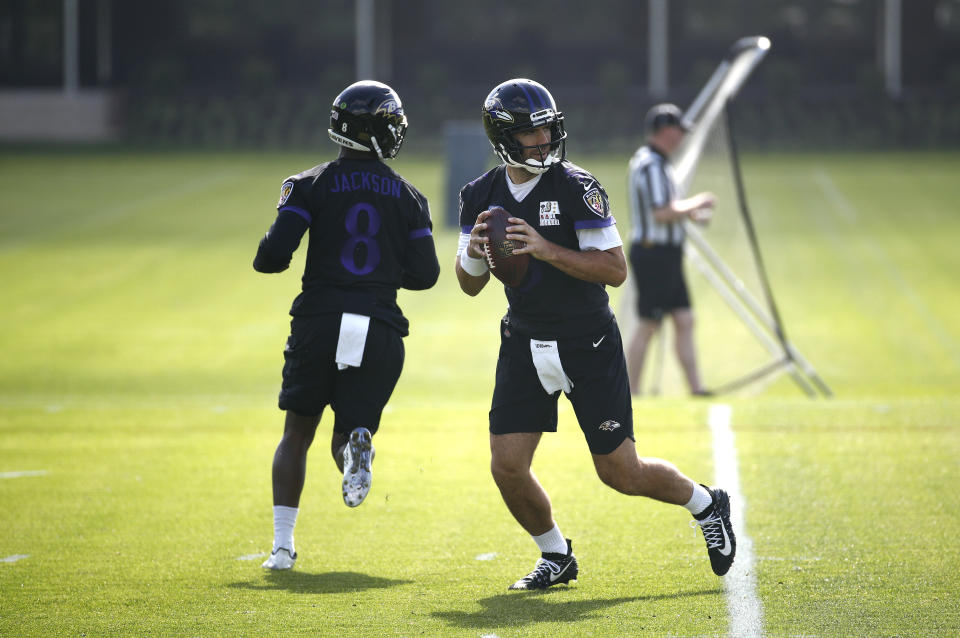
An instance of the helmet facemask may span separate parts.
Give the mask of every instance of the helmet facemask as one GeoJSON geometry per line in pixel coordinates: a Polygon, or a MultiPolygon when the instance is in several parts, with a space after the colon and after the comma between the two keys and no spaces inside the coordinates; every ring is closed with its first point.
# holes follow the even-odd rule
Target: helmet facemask
{"type": "Polygon", "coordinates": [[[369,136],[372,149],[380,159],[392,159],[396,157],[403,142],[407,125],[407,119],[404,113],[397,115],[380,116],[373,122],[372,131],[369,136]]]}
{"type": "Polygon", "coordinates": [[[562,113],[556,113],[549,109],[531,114],[531,122],[521,126],[504,128],[500,141],[493,146],[496,153],[507,165],[526,170],[534,174],[544,173],[553,165],[565,159],[565,133],[562,113]],[[547,124],[549,122],[550,142],[546,144],[524,146],[516,139],[515,134],[534,130],[547,124]],[[529,149],[535,149],[532,157],[526,156],[529,149]]]}

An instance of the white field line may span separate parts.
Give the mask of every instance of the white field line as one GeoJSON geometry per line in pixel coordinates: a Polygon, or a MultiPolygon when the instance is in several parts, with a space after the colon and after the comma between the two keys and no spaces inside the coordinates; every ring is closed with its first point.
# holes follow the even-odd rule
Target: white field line
{"type": "Polygon", "coordinates": [[[29,557],[29,555],[23,554],[17,554],[9,556],[0,558],[0,563],[13,563],[18,561],[29,557]]]}
{"type": "Polygon", "coordinates": [[[47,470],[34,470],[32,471],[16,471],[0,472],[0,479],[8,479],[35,476],[42,476],[47,474],[47,470]]]}
{"type": "MultiPolygon", "coordinates": [[[[936,336],[943,347],[952,357],[955,363],[960,367],[960,347],[906,278],[890,256],[878,242],[870,241],[865,244],[872,254],[873,260],[881,265],[888,278],[913,308],[918,317],[925,323],[930,333],[936,336]]],[[[814,180],[830,205],[850,227],[859,226],[861,217],[856,208],[842,192],[826,171],[818,169],[813,172],[814,180]]]]}
{"type": "Polygon", "coordinates": [[[250,561],[259,559],[267,556],[267,553],[263,552],[251,554],[240,556],[236,560],[243,561],[250,561]]]}
{"type": "Polygon", "coordinates": [[[708,422],[712,435],[716,484],[729,492],[731,507],[731,519],[737,543],[737,554],[731,570],[722,578],[726,593],[730,622],[728,635],[739,638],[762,637],[764,633],[762,604],[756,593],[755,559],[752,540],[747,534],[746,528],[744,499],[740,486],[737,455],[731,423],[732,409],[728,404],[713,404],[709,408],[708,422]]]}

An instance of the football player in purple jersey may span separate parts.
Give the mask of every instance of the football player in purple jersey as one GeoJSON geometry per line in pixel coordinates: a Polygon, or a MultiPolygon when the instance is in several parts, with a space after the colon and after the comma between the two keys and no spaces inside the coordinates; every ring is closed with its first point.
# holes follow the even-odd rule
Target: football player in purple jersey
{"type": "Polygon", "coordinates": [[[403,337],[408,334],[408,323],[396,301],[398,288],[421,290],[433,287],[440,273],[432,235],[432,224],[427,199],[412,185],[383,162],[396,157],[406,134],[407,120],[398,94],[382,82],[362,81],[348,87],[336,97],[331,109],[329,137],[340,146],[339,157],[283,180],[275,221],[260,243],[253,265],[258,272],[273,273],[285,270],[305,233],[310,232],[301,292],[291,306],[291,332],[286,344],[279,407],[286,412],[284,432],[273,459],[274,542],[271,555],[262,566],[269,569],[291,569],[297,558],[293,536],[306,469],[306,457],[326,405],[335,413],[331,443],[332,458],[343,473],[342,493],[345,504],[355,508],[366,498],[372,482],[373,438],[379,427],[381,414],[399,378],[404,363],[403,337]]]}
{"type": "Polygon", "coordinates": [[[498,205],[513,214],[506,238],[527,244],[513,252],[532,256],[525,278],[515,286],[503,286],[509,307],[500,327],[501,342],[489,419],[492,475],[510,512],[535,542],[542,555],[532,571],[508,587],[517,590],[543,589],[578,578],[578,566],[570,540],[564,537],[554,519],[549,497],[530,467],[543,432],[557,431],[559,393],[568,397],[590,449],[597,474],[605,484],[625,494],[645,496],[687,508],[703,529],[713,570],[720,576],[728,571],[736,552],[727,492],[693,482],[668,461],[636,454],[630,391],[621,336],[604,286],[623,284],[627,274],[626,260],[604,188],[592,174],[566,160],[564,119],[549,91],[536,81],[518,78],[501,83],[488,94],[481,111],[486,134],[502,163],[462,188],[460,195],[460,241],[455,268],[460,286],[467,295],[477,295],[490,280],[485,254],[484,221],[490,208],[498,205]]]}

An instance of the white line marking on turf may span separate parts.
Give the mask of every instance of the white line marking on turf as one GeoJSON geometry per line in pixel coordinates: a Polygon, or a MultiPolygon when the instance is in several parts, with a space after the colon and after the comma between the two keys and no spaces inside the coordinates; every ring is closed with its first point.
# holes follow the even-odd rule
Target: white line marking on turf
{"type": "Polygon", "coordinates": [[[709,409],[708,422],[712,435],[716,484],[726,490],[730,496],[731,516],[737,543],[737,553],[733,566],[723,579],[730,619],[729,635],[739,637],[759,637],[764,635],[762,604],[756,593],[755,561],[752,540],[746,533],[744,500],[740,486],[737,453],[731,426],[732,408],[726,404],[712,404],[709,409]]]}
{"type": "Polygon", "coordinates": [[[32,471],[20,471],[0,472],[0,479],[7,479],[24,477],[35,476],[42,476],[47,474],[47,470],[36,470],[32,471]]]}
{"type": "Polygon", "coordinates": [[[29,557],[29,555],[23,554],[17,554],[9,556],[2,558],[0,558],[0,562],[5,563],[13,563],[18,561],[29,557]]]}
{"type": "Polygon", "coordinates": [[[267,555],[264,551],[259,553],[251,554],[240,556],[236,560],[247,561],[255,560],[259,558],[266,557],[267,555]]]}
{"type": "Polygon", "coordinates": [[[483,553],[476,556],[475,559],[479,561],[488,561],[492,560],[497,556],[497,552],[491,552],[489,553],[483,553]]]}
{"type": "Polygon", "coordinates": [[[846,221],[851,225],[855,225],[860,222],[859,215],[856,209],[842,193],[827,172],[822,169],[818,169],[813,172],[814,178],[821,190],[833,206],[836,212],[846,221]]]}

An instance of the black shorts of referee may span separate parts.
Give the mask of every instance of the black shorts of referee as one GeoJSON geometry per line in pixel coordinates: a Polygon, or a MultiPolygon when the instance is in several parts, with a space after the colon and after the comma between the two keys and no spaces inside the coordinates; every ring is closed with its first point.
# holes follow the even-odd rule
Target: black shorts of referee
{"type": "Polygon", "coordinates": [[[283,381],[279,399],[279,408],[305,416],[319,416],[329,404],[335,414],[334,432],[348,433],[357,427],[366,427],[373,433],[377,433],[382,413],[398,381],[403,367],[405,351],[401,333],[388,324],[377,319],[371,319],[361,365],[340,370],[335,362],[341,319],[339,312],[321,315],[295,316],[291,322],[291,332],[284,351],[283,381]]]}
{"type": "Polygon", "coordinates": [[[630,261],[637,292],[637,310],[640,317],[656,321],[676,310],[690,308],[690,300],[683,270],[683,247],[675,245],[654,245],[646,246],[641,243],[632,243],[630,250],[630,261]]]}

